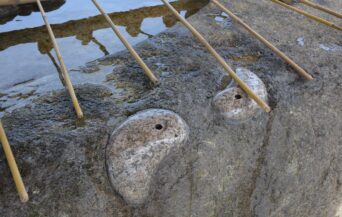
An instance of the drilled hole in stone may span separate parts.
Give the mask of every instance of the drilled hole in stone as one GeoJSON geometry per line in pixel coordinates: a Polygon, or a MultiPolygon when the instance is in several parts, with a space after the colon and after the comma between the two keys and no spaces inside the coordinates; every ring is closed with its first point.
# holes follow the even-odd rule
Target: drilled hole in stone
{"type": "Polygon", "coordinates": [[[175,134],[175,137],[178,137],[178,134],[175,134]]]}
{"type": "Polygon", "coordinates": [[[159,130],[163,129],[163,126],[160,124],[156,124],[155,127],[155,129],[159,130]]]}
{"type": "Polygon", "coordinates": [[[235,94],[235,99],[241,99],[243,97],[239,94],[237,94],[236,96],[235,94]]]}

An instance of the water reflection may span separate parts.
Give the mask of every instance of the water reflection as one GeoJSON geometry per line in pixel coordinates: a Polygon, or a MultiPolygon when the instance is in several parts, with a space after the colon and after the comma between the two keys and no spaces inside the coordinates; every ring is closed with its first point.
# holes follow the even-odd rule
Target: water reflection
{"type": "MultiPolygon", "coordinates": [[[[10,111],[31,102],[36,97],[49,91],[62,88],[63,78],[48,34],[39,13],[33,13],[29,16],[21,17],[35,11],[35,6],[26,6],[27,12],[22,8],[17,9],[17,13],[6,18],[15,20],[0,26],[0,118],[4,111],[10,111]]],[[[75,85],[85,83],[105,84],[107,74],[111,73],[113,67],[101,66],[101,70],[96,73],[82,73],[76,70],[87,62],[118,51],[125,49],[121,42],[117,39],[102,15],[100,15],[91,1],[77,0],[64,1],[58,0],[59,4],[55,5],[51,8],[45,5],[45,10],[59,9],[48,13],[49,19],[57,39],[66,64],[75,85]]],[[[117,1],[103,0],[101,4],[126,38],[134,45],[176,24],[177,21],[167,8],[158,0],[133,0],[117,1]],[[110,12],[111,11],[124,11],[122,12],[110,12]]],[[[170,3],[184,16],[188,17],[197,12],[209,2],[209,0],[182,0],[170,3]]]]}
{"type": "MultiPolygon", "coordinates": [[[[28,16],[33,12],[38,12],[39,10],[36,4],[24,4],[22,5],[8,6],[4,6],[0,7],[0,24],[4,24],[15,19],[16,16],[28,16]]],[[[46,12],[47,12],[59,9],[65,2],[65,0],[55,0],[47,2],[43,1],[42,4],[46,12]]]]}
{"type": "Polygon", "coordinates": [[[52,48],[53,50],[53,45],[51,41],[52,40],[45,40],[47,41],[42,41],[38,42],[38,50],[39,50],[41,54],[46,54],[50,59],[52,63],[56,69],[57,73],[58,71],[59,78],[64,87],[66,87],[66,84],[63,76],[62,71],[54,56],[51,53],[52,48]]]}
{"type": "MultiPolygon", "coordinates": [[[[15,84],[37,79],[59,71],[54,55],[53,48],[47,31],[39,14],[40,13],[34,13],[27,17],[17,17],[23,21],[19,22],[12,21],[0,27],[0,91],[9,88],[15,84]],[[5,30],[11,30],[13,31],[1,32],[5,30]],[[26,27],[23,30],[19,27],[26,27]]],[[[106,55],[125,49],[119,40],[114,36],[112,31],[102,15],[99,15],[95,7],[90,1],[78,0],[67,1],[61,8],[60,5],[53,5],[59,10],[48,13],[50,22],[61,49],[66,64],[69,69],[76,69],[88,62],[106,55]],[[93,16],[76,20],[70,20],[76,17],[81,17],[88,16],[89,14],[93,16]],[[77,8],[81,3],[83,7],[77,8]]],[[[121,12],[116,12],[108,13],[111,18],[125,36],[133,45],[146,39],[176,24],[177,21],[167,8],[158,0],[145,0],[143,4],[148,5],[152,5],[121,12]]],[[[176,2],[172,2],[173,6],[186,17],[191,16],[207,4],[209,0],[181,0],[176,2]]],[[[113,2],[109,1],[100,2],[107,11],[119,10],[129,7],[133,8],[142,4],[139,0],[131,0],[126,2],[118,1],[113,2]]]]}
{"type": "MultiPolygon", "coordinates": [[[[145,18],[152,18],[161,17],[166,27],[171,27],[177,23],[177,20],[164,5],[159,6],[145,7],[125,12],[119,12],[109,13],[109,15],[116,25],[125,27],[126,32],[133,37],[137,37],[140,33],[150,37],[154,35],[143,31],[141,27],[145,18]]],[[[80,40],[83,45],[87,45],[91,42],[95,42],[104,53],[109,54],[105,46],[94,38],[93,33],[95,31],[108,28],[108,25],[102,16],[103,15],[97,15],[89,18],[76,20],[77,21],[68,21],[64,23],[52,25],[56,38],[63,38],[72,36],[76,36],[76,39],[80,40]]],[[[49,41],[49,37],[44,25],[39,27],[26,29],[0,33],[0,51],[19,44],[36,42],[41,43],[45,43],[49,41]]],[[[189,17],[197,12],[208,3],[208,0],[204,0],[200,1],[196,0],[184,0],[171,3],[178,12],[185,11],[185,17],[189,17]]]]}

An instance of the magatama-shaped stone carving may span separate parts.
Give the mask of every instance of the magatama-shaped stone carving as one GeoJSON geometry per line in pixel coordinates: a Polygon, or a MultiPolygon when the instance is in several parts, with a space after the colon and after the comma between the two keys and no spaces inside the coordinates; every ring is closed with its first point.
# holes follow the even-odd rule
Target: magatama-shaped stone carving
{"type": "Polygon", "coordinates": [[[129,118],[116,129],[111,136],[111,138],[106,150],[106,161],[108,173],[111,183],[114,188],[125,200],[130,206],[138,206],[143,204],[148,196],[150,187],[151,180],[158,166],[165,156],[185,143],[188,137],[189,131],[188,127],[184,120],[177,114],[168,110],[156,109],[151,109],[139,113],[129,118]]]}
{"type": "MultiPolygon", "coordinates": [[[[222,116],[230,123],[236,123],[243,122],[259,114],[261,109],[254,100],[250,99],[246,93],[233,81],[232,81],[225,90],[219,93],[214,97],[213,104],[215,108],[219,113],[222,116]]],[[[244,68],[237,68],[236,71],[237,75],[259,96],[265,101],[267,101],[267,91],[265,86],[261,79],[252,72],[244,68]]]]}

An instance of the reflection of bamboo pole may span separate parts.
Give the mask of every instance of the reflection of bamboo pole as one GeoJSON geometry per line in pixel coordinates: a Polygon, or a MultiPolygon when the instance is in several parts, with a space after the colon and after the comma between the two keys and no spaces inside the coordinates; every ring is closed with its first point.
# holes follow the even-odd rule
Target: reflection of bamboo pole
{"type": "Polygon", "coordinates": [[[335,24],[326,20],[311,14],[307,12],[295,7],[285,3],[278,0],[271,0],[271,1],[280,5],[287,8],[288,9],[295,11],[316,21],[325,25],[341,31],[342,31],[342,27],[338,26],[335,24]]]}
{"type": "Polygon", "coordinates": [[[96,44],[99,48],[104,54],[105,55],[109,55],[109,53],[106,48],[102,43],[101,45],[101,41],[100,43],[95,37],[92,37],[91,40],[94,44],[96,44]]]}
{"type": "Polygon", "coordinates": [[[74,107],[78,118],[83,118],[83,113],[79,104],[72,84],[67,70],[66,66],[62,57],[52,29],[48,21],[47,17],[43,8],[40,0],[36,0],[38,6],[48,31],[56,53],[56,55],[59,61],[61,70],[62,71],[66,86],[71,98],[74,107]]]}
{"type": "Polygon", "coordinates": [[[161,0],[173,13],[192,33],[207,49],[223,67],[226,71],[239,86],[246,92],[248,96],[254,100],[259,106],[267,112],[270,112],[271,109],[264,100],[261,99],[258,95],[254,93],[252,89],[242,80],[239,77],[233,70],[225,61],[208,42],[187,20],[179,14],[167,0],[161,0]]]}
{"type": "Polygon", "coordinates": [[[2,124],[0,120],[0,140],[9,166],[19,195],[22,202],[27,202],[29,199],[29,197],[26,190],[21,176],[18,168],[12,151],[6,135],[2,124]]]}
{"type": "Polygon", "coordinates": [[[61,70],[61,69],[53,56],[50,51],[47,51],[47,54],[50,59],[55,67],[57,71],[62,84],[65,87],[66,86],[64,76],[63,78],[63,74],[61,70]]]}
{"type": "Polygon", "coordinates": [[[99,4],[96,0],[92,0],[92,1],[97,8],[105,18],[117,36],[125,46],[131,54],[143,69],[146,75],[152,82],[156,84],[160,82],[159,81],[158,79],[144,62],[138,54],[130,44],[125,37],[121,34],[119,30],[115,25],[111,19],[101,6],[99,4]]]}
{"type": "Polygon", "coordinates": [[[311,80],[314,78],[309,74],[304,70],[304,69],[299,66],[292,60],[282,52],[254,30],[240,19],[240,18],[235,15],[223,5],[216,0],[210,0],[222,10],[227,13],[230,17],[241,25],[247,30],[254,36],[263,43],[274,52],[281,58],[295,69],[300,75],[309,80],[311,80]]]}
{"type": "MultiPolygon", "coordinates": [[[[15,5],[22,4],[33,3],[37,0],[0,0],[0,6],[9,5],[15,5]]],[[[41,1],[45,1],[47,0],[43,0],[41,1]]]]}
{"type": "Polygon", "coordinates": [[[308,0],[300,0],[300,2],[314,8],[322,11],[337,17],[340,18],[342,18],[342,14],[325,7],[322,6],[318,4],[312,2],[308,0]]]}

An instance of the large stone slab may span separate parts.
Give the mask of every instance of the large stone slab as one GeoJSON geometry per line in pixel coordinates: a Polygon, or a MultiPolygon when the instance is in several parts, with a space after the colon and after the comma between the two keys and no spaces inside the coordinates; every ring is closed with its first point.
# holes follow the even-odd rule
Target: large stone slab
{"type": "MultiPolygon", "coordinates": [[[[124,87],[124,98],[122,91],[87,86],[75,89],[86,116],[85,126],[75,126],[75,114],[66,90],[43,97],[31,105],[8,114],[2,119],[30,197],[28,204],[23,205],[18,198],[4,155],[0,152],[0,204],[1,216],[14,217],[62,216],[67,217],[190,217],[251,217],[277,216],[284,217],[332,217],[341,216],[342,196],[342,101],[341,52],[323,50],[319,44],[342,44],[339,32],[304,18],[269,1],[246,0],[223,3],[314,76],[314,81],[306,82],[281,60],[237,25],[216,25],[214,14],[221,15],[221,11],[211,4],[189,20],[234,67],[244,66],[257,74],[267,86],[272,112],[262,114],[238,125],[223,124],[216,121],[210,104],[217,93],[229,85],[221,80],[224,73],[215,60],[198,43],[183,26],[178,25],[170,30],[144,42],[136,47],[149,66],[161,66],[154,70],[162,79],[159,87],[147,87],[148,82],[142,71],[128,52],[122,52],[105,58],[98,63],[113,66],[113,74],[119,79],[106,83],[113,87],[124,87]],[[118,194],[114,194],[105,169],[105,150],[110,134],[131,115],[149,108],[165,108],[175,112],[185,119],[190,129],[189,141],[176,153],[163,159],[154,176],[146,203],[138,208],[129,206],[118,194]],[[301,37],[305,38],[304,46],[298,45],[296,40],[301,37]],[[242,58],[250,55],[259,57],[253,60],[242,58]],[[119,70],[118,64],[125,68],[119,70]]],[[[323,1],[329,8],[341,8],[341,1],[323,1]]]]}

